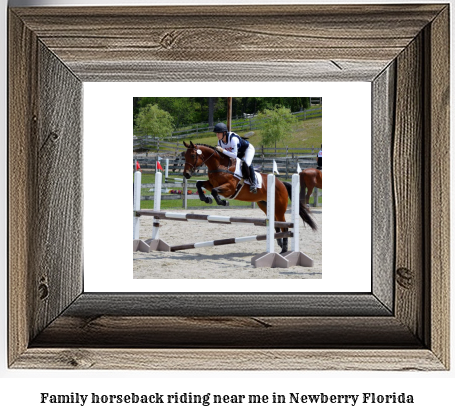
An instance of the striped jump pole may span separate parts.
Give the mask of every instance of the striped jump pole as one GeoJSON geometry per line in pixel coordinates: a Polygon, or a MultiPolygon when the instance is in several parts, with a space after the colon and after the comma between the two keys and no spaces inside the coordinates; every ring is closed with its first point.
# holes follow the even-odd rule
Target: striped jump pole
{"type": "MultiPolygon", "coordinates": [[[[171,251],[177,251],[181,250],[194,249],[206,247],[218,246],[232,244],[250,242],[267,240],[267,234],[263,235],[259,235],[247,236],[235,238],[230,238],[210,241],[191,243],[193,244],[186,244],[175,246],[171,246],[171,251]]],[[[293,233],[291,232],[282,232],[278,233],[275,233],[273,237],[276,239],[286,237],[292,237],[293,233]]]]}
{"type": "MultiPolygon", "coordinates": [[[[210,223],[227,224],[253,224],[256,226],[267,226],[268,219],[238,217],[234,217],[214,215],[193,214],[177,212],[163,212],[155,210],[141,210],[136,212],[136,216],[153,216],[162,219],[178,221],[206,221],[210,223]]],[[[291,228],[294,226],[294,222],[287,222],[275,221],[275,226],[282,228],[291,228]]]]}
{"type": "MultiPolygon", "coordinates": [[[[175,251],[239,243],[265,240],[267,245],[266,252],[254,256],[250,263],[256,267],[285,268],[296,265],[307,266],[313,266],[313,260],[299,251],[299,178],[297,174],[293,175],[292,214],[292,222],[275,221],[275,176],[271,173],[267,178],[267,191],[268,195],[267,206],[267,219],[253,218],[232,217],[213,215],[205,215],[176,212],[164,212],[160,211],[162,174],[157,171],[155,183],[154,210],[140,210],[140,195],[139,202],[135,204],[134,217],[139,221],[140,216],[154,216],[152,238],[145,241],[134,240],[133,251],[141,251],[146,252],[155,251],[175,251]],[[200,242],[175,246],[171,246],[159,238],[159,219],[182,221],[205,221],[209,223],[226,224],[253,224],[257,226],[266,226],[268,232],[264,235],[257,235],[200,242]],[[291,246],[292,252],[288,252],[282,255],[274,252],[274,239],[292,237],[291,246]],[[292,228],[293,231],[275,233],[275,227],[292,228]]],[[[140,190],[140,177],[134,180],[140,190]]]]}

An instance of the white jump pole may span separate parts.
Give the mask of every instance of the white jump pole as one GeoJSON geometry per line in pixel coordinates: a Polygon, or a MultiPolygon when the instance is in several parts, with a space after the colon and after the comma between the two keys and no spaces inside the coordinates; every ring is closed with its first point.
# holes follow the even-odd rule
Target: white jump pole
{"type": "MultiPolygon", "coordinates": [[[[160,211],[161,199],[162,177],[162,173],[157,171],[155,177],[155,187],[154,192],[155,190],[154,199],[154,210],[156,211],[160,211]]],[[[158,239],[159,237],[159,219],[155,217],[154,216],[153,222],[152,239],[158,239]]]]}
{"type": "Polygon", "coordinates": [[[294,225],[293,230],[294,235],[291,241],[291,251],[295,252],[299,251],[299,201],[300,203],[299,196],[299,189],[300,181],[299,174],[292,174],[292,203],[291,207],[292,215],[291,220],[294,225]]]}
{"type": "Polygon", "coordinates": [[[169,159],[166,159],[165,162],[165,179],[168,179],[169,165],[169,159]]]}
{"type": "Polygon", "coordinates": [[[139,239],[140,223],[140,217],[136,216],[136,211],[140,210],[141,198],[141,172],[137,170],[134,174],[133,199],[133,252],[140,251],[145,252],[149,252],[149,246],[143,241],[139,239]]]}
{"type": "Polygon", "coordinates": [[[137,170],[134,174],[134,179],[133,202],[133,240],[139,239],[140,223],[140,218],[135,216],[136,211],[140,210],[141,198],[141,172],[137,170]]]}
{"type": "Polygon", "coordinates": [[[267,219],[266,246],[267,252],[254,256],[251,260],[251,264],[256,267],[279,268],[285,268],[289,267],[289,261],[280,254],[274,252],[275,214],[275,178],[274,174],[269,174],[267,177],[267,219]]]}
{"type": "MultiPolygon", "coordinates": [[[[170,246],[165,242],[159,239],[159,232],[160,222],[158,217],[154,217],[153,222],[152,237],[144,242],[149,246],[149,251],[170,251],[170,246]]],[[[155,183],[154,206],[154,211],[160,211],[161,205],[162,174],[162,173],[157,171],[155,175],[155,183]]]]}
{"type": "Polygon", "coordinates": [[[313,267],[314,263],[313,259],[308,256],[300,251],[299,240],[299,206],[300,202],[299,195],[299,191],[300,179],[298,174],[293,174],[292,177],[292,216],[291,220],[294,224],[293,229],[293,237],[291,240],[291,251],[284,253],[283,255],[289,262],[289,266],[296,266],[313,267]]]}
{"type": "MultiPolygon", "coordinates": [[[[135,179],[133,211],[133,252],[139,251],[144,252],[150,252],[151,250],[170,251],[170,246],[159,239],[159,218],[154,218],[153,223],[152,238],[145,241],[139,239],[139,223],[140,217],[136,217],[135,211],[140,209],[141,173],[137,171],[135,174],[135,179]]],[[[155,178],[154,210],[160,211],[161,197],[162,173],[157,172],[155,178]]]]}
{"type": "MultiPolygon", "coordinates": [[[[267,203],[267,221],[266,244],[267,252],[254,256],[251,260],[251,264],[257,267],[284,268],[297,265],[309,267],[313,267],[313,261],[311,258],[299,251],[299,176],[295,173],[292,178],[292,214],[293,232],[294,236],[291,241],[291,251],[282,255],[274,252],[275,228],[275,183],[276,177],[272,174],[267,175],[267,190],[268,194],[267,203]]],[[[159,239],[159,218],[154,216],[153,225],[152,238],[146,241],[138,240],[133,240],[133,251],[138,251],[149,252],[153,250],[162,251],[171,251],[171,246],[159,239]]],[[[155,181],[154,211],[160,212],[161,196],[162,173],[157,171],[155,181]]],[[[135,200],[133,207],[135,211],[140,209],[140,171],[135,173],[135,184],[134,190],[135,200]],[[136,195],[139,195],[139,202],[136,206],[136,195]]],[[[187,214],[166,212],[170,217],[183,218],[187,214]]],[[[229,218],[210,216],[211,219],[220,222],[225,222],[229,218]]],[[[214,241],[193,244],[197,247],[208,246],[208,243],[215,246],[214,241]]],[[[248,237],[238,238],[240,243],[253,238],[257,240],[257,235],[248,237]]],[[[138,216],[133,218],[139,220],[138,216]]]]}
{"type": "Polygon", "coordinates": [[[267,192],[267,216],[268,222],[266,236],[267,234],[266,245],[266,249],[267,253],[274,253],[274,243],[275,241],[273,237],[275,230],[275,177],[272,173],[268,175],[267,192]]]}

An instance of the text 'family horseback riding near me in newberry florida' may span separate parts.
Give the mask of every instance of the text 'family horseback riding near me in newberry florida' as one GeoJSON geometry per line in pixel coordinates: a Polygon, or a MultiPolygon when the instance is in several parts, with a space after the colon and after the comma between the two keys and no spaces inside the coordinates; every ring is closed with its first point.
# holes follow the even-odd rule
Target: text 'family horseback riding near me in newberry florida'
{"type": "Polygon", "coordinates": [[[305,394],[294,392],[282,394],[274,392],[270,394],[220,394],[210,393],[200,394],[189,392],[182,393],[164,394],[155,392],[146,394],[133,393],[119,394],[98,394],[94,393],[88,394],[77,393],[63,394],[54,394],[44,392],[40,394],[40,404],[74,404],[82,406],[89,404],[97,405],[102,404],[199,404],[203,406],[222,404],[318,404],[341,404],[353,406],[360,404],[414,404],[414,396],[403,392],[381,393],[367,392],[359,394],[328,394],[324,393],[310,394],[305,394]]]}

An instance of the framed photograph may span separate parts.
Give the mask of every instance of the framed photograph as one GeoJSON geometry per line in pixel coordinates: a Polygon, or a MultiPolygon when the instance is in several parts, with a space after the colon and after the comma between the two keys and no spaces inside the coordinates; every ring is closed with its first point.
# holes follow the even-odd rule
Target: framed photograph
{"type": "MultiPolygon", "coordinates": [[[[138,102],[159,102],[152,105],[159,114],[164,107],[175,120],[182,119],[182,107],[186,118],[207,115],[207,94],[213,91],[213,83],[201,82],[176,83],[140,82],[84,82],[84,178],[95,178],[107,172],[106,180],[84,180],[84,289],[89,292],[295,292],[371,292],[371,245],[356,243],[360,239],[371,240],[371,82],[238,82],[216,83],[216,91],[223,95],[234,94],[233,103],[232,130],[246,136],[255,149],[253,163],[266,176],[272,172],[275,161],[277,180],[291,184],[293,175],[299,169],[322,178],[322,171],[317,169],[317,155],[324,131],[326,154],[325,169],[327,196],[324,212],[326,226],[322,226],[322,206],[310,206],[310,217],[318,226],[313,230],[298,217],[300,237],[299,251],[313,260],[312,266],[262,269],[251,264],[252,257],[266,251],[267,240],[251,240],[248,235],[265,235],[266,227],[243,222],[247,218],[264,222],[266,216],[257,205],[251,209],[251,201],[228,200],[231,205],[227,207],[201,202],[197,195],[187,195],[187,200],[174,193],[184,188],[182,155],[185,148],[181,141],[216,145],[216,135],[204,124],[197,125],[183,138],[185,124],[176,125],[172,138],[160,139],[159,143],[150,138],[152,133],[137,129],[134,140],[126,140],[133,135],[130,116],[133,98],[141,94],[147,98],[136,98],[138,102]],[[162,168],[161,193],[161,211],[180,215],[209,214],[243,221],[236,224],[194,222],[194,215],[190,221],[159,219],[159,238],[171,245],[182,245],[187,249],[176,252],[133,252],[133,263],[128,247],[131,231],[129,194],[131,190],[131,142],[138,151],[133,152],[134,171],[139,165],[142,184],[141,209],[148,213],[154,208],[156,167],[158,162],[162,168]],[[263,111],[253,110],[261,105],[265,108],[280,101],[295,111],[286,122],[290,132],[287,141],[261,145],[263,111]],[[338,172],[351,162],[351,147],[346,143],[355,143],[355,152],[367,156],[355,158],[355,168],[363,173],[355,179],[355,192],[338,184],[336,179],[338,172]],[[100,261],[99,236],[112,241],[110,252],[115,261],[100,261]],[[292,97],[302,91],[311,95],[324,95],[324,122],[322,116],[322,105],[310,105],[310,98],[292,97]],[[349,117],[341,110],[347,97],[355,106],[355,116],[349,117]],[[256,115],[245,118],[238,108],[247,111],[247,102],[256,115]],[[340,265],[350,273],[340,280],[340,265]],[[110,208],[99,211],[101,201],[107,202],[110,208]],[[212,239],[222,244],[226,239],[227,245],[209,246],[212,239]],[[266,90],[271,97],[253,98],[266,90]],[[189,250],[189,243],[200,243],[201,247],[189,250]],[[322,264],[322,248],[329,260],[322,264]],[[324,231],[331,234],[321,244],[324,231]],[[233,238],[239,238],[243,243],[231,243],[233,238]],[[103,107],[97,103],[102,95],[103,107]],[[311,106],[302,111],[303,104],[311,106]],[[247,93],[252,97],[239,98],[247,93]],[[345,199],[353,202],[337,203],[345,199]],[[352,265],[353,254],[357,265],[352,265]],[[336,227],[337,233],[329,232],[336,227]]],[[[153,237],[153,216],[133,217],[143,241],[153,237]]],[[[217,122],[227,116],[227,98],[215,98],[217,122]]],[[[202,170],[186,184],[191,193],[197,192],[196,183],[205,174],[202,170]]],[[[288,201],[285,219],[292,222],[292,202],[288,201]]],[[[243,197],[264,199],[264,192],[252,196],[245,187],[243,197]]],[[[291,238],[288,242],[288,253],[293,251],[291,238]]],[[[165,121],[158,121],[155,126],[160,129],[165,121]]],[[[275,254],[282,250],[275,242],[275,254]]],[[[212,197],[211,192],[205,191],[206,197],[212,197]]],[[[143,109],[149,111],[148,103],[143,109]]]]}
{"type": "MultiPolygon", "coordinates": [[[[449,4],[331,5],[259,6],[12,8],[9,12],[9,305],[9,368],[66,369],[407,370],[448,370],[450,366],[449,345],[449,215],[449,4]],[[114,262],[112,238],[97,236],[96,247],[87,252],[84,209],[86,181],[93,179],[84,175],[84,84],[111,82],[205,83],[238,82],[252,83],[363,82],[371,84],[371,163],[367,174],[371,181],[371,237],[356,242],[371,247],[370,266],[363,271],[372,288],[364,291],[228,291],[92,292],[85,284],[86,258],[97,249],[99,272],[104,274],[102,263],[114,262]]],[[[344,264],[339,260],[339,280],[347,279],[344,264]]],[[[351,169],[357,175],[356,155],[354,148],[351,169]]],[[[355,256],[346,259],[354,269],[358,265],[355,256]]],[[[89,100],[102,107],[101,97],[89,100]]],[[[100,216],[109,208],[100,207],[100,216]]]]}

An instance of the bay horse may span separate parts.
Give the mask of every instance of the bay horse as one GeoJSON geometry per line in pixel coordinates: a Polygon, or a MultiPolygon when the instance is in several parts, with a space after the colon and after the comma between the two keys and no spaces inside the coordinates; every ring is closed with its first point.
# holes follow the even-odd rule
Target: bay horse
{"type": "Polygon", "coordinates": [[[318,169],[314,168],[308,168],[299,173],[300,179],[300,185],[301,189],[300,194],[300,200],[305,200],[305,204],[308,205],[309,203],[309,199],[315,187],[322,190],[322,171],[318,169]]]}
{"type": "MultiPolygon", "coordinates": [[[[183,174],[186,179],[190,179],[197,168],[203,165],[207,167],[209,180],[205,181],[197,181],[196,185],[200,200],[206,203],[212,203],[212,199],[205,196],[202,189],[204,188],[210,192],[218,205],[225,206],[228,204],[226,200],[222,200],[219,195],[228,198],[232,196],[236,193],[238,184],[241,180],[234,176],[236,164],[235,160],[217,151],[214,147],[204,144],[194,144],[190,141],[189,145],[184,142],[184,144],[187,149],[185,153],[185,162],[183,174]]],[[[256,202],[260,209],[267,215],[267,175],[261,173],[262,179],[262,187],[257,189],[257,193],[250,193],[249,185],[245,184],[240,191],[235,197],[236,200],[250,202],[256,202]]],[[[285,222],[285,214],[289,199],[292,193],[292,187],[290,183],[284,183],[276,178],[275,193],[275,220],[285,222]]],[[[311,229],[316,230],[317,226],[304,203],[299,202],[299,214],[303,221],[311,227],[311,229]]],[[[288,238],[277,239],[278,244],[282,249],[281,253],[287,252],[288,248],[288,238]]],[[[287,229],[282,228],[281,232],[286,232],[287,229]]],[[[280,232],[279,228],[276,228],[276,232],[280,232]]]]}

